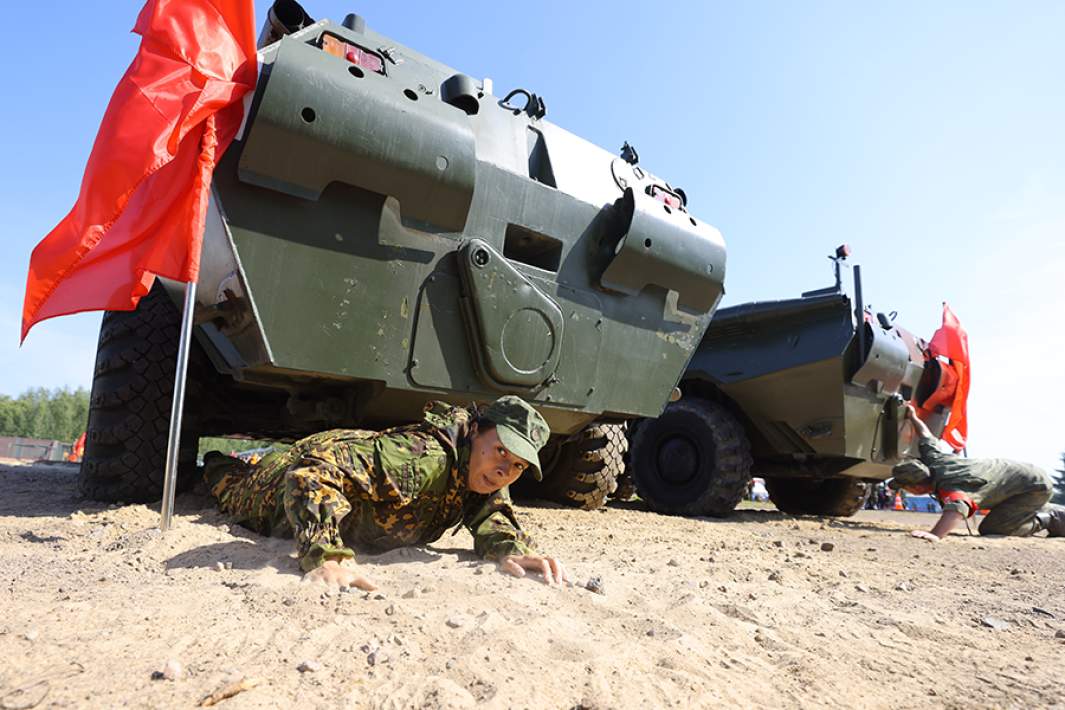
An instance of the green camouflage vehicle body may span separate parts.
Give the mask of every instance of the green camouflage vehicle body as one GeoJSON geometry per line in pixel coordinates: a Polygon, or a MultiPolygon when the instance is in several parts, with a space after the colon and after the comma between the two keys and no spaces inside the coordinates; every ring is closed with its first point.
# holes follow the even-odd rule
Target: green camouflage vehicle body
{"type": "MultiPolygon", "coordinates": [[[[918,454],[914,428],[905,422],[905,401],[921,402],[936,388],[935,368],[926,368],[926,343],[892,322],[886,315],[869,313],[860,305],[860,282],[856,282],[856,303],[838,286],[804,294],[803,298],[743,304],[719,310],[681,380],[682,400],[669,406],[661,418],[637,424],[630,454],[637,490],[658,510],[688,514],[728,515],[746,490],[752,474],[765,478],[772,500],[787,513],[852,514],[860,508],[873,482],[887,479],[895,462],[918,454]]],[[[934,431],[941,431],[949,410],[943,410],[928,422],[934,431]]]]}
{"type": "MultiPolygon", "coordinates": [[[[573,436],[595,421],[619,421],[660,414],[709,323],[723,291],[725,248],[719,231],[688,213],[685,193],[643,169],[631,149],[618,157],[546,121],[544,99],[522,89],[497,97],[489,80],[468,77],[366,28],[362,19],[351,15],[341,24],[310,21],[296,3],[278,2],[269,18],[292,32],[262,47],[260,78],[240,134],[216,169],[204,240],[185,440],[201,435],[295,437],[334,427],[378,428],[417,419],[429,399],[465,403],[516,393],[535,405],[558,435],[573,436]]],[[[122,373],[100,372],[100,359],[115,362],[110,330],[160,331],[165,305],[154,292],[136,313],[106,315],[98,358],[96,443],[91,433],[81,489],[94,498],[148,499],[156,495],[163,454],[135,461],[114,430],[130,403],[122,373]],[[119,327],[111,321],[141,320],[119,327]]],[[[166,336],[156,335],[158,370],[167,369],[166,336]]],[[[158,417],[150,418],[152,431],[139,450],[157,447],[158,417]]],[[[174,303],[180,303],[180,284],[164,284],[174,303]]],[[[169,392],[165,373],[144,377],[169,392]]]]}

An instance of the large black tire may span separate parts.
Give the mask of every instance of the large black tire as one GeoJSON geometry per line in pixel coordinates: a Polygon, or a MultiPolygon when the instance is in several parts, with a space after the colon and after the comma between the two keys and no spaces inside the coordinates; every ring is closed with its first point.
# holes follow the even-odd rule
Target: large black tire
{"type": "MultiPolygon", "coordinates": [[[[101,325],[90,403],[85,452],[78,479],[80,493],[90,499],[111,502],[147,502],[160,499],[162,493],[180,325],[179,312],[158,282],[151,292],[141,300],[136,311],[106,312],[101,325]]],[[[179,457],[177,491],[188,489],[195,481],[198,437],[194,404],[197,399],[195,376],[200,365],[191,355],[179,457]]]]}
{"type": "Polygon", "coordinates": [[[627,443],[623,426],[599,423],[595,423],[585,428],[577,435],[561,443],[549,444],[541,454],[541,461],[544,466],[542,483],[524,476],[510,488],[514,496],[543,499],[586,510],[602,507],[616,487],[616,480],[624,466],[623,458],[627,443]]]}
{"type": "Polygon", "coordinates": [[[670,404],[659,418],[640,421],[634,432],[629,457],[630,469],[639,496],[655,511],[668,514],[728,516],[747,491],[752,461],[748,439],[740,422],[722,405],[711,401],[689,397],[670,404]]]}
{"type": "Polygon", "coordinates": [[[873,487],[871,483],[859,479],[849,478],[815,479],[799,478],[766,478],[766,486],[770,499],[779,510],[787,514],[849,517],[861,510],[873,487]]]}

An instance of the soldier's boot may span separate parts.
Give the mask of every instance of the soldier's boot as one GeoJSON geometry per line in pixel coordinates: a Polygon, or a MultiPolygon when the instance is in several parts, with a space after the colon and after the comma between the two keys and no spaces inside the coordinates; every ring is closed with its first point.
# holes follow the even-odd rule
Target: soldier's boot
{"type": "Polygon", "coordinates": [[[1055,505],[1049,505],[1044,510],[1037,513],[1036,518],[1037,522],[1042,528],[1048,530],[1048,537],[1065,537],[1065,506],[1055,505]]]}

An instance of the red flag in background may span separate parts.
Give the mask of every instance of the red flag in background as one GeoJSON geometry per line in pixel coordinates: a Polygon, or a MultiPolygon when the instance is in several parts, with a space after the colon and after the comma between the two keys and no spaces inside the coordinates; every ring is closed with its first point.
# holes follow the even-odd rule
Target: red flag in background
{"type": "Polygon", "coordinates": [[[67,216],[36,246],[31,257],[23,313],[22,340],[34,324],[50,317],[92,310],[132,310],[150,289],[157,275],[183,281],[196,281],[213,166],[235,136],[243,117],[242,97],[255,86],[257,69],[252,0],[147,0],[133,30],[143,38],[137,54],[117,86],[106,111],[86,167],[77,202],[67,216]]]}
{"type": "Polygon", "coordinates": [[[934,356],[948,357],[958,373],[958,381],[948,420],[941,437],[957,451],[965,448],[967,439],[967,414],[966,409],[970,383],[970,366],[968,340],[967,335],[957,318],[945,302],[943,306],[942,325],[933,336],[928,348],[934,356]]]}

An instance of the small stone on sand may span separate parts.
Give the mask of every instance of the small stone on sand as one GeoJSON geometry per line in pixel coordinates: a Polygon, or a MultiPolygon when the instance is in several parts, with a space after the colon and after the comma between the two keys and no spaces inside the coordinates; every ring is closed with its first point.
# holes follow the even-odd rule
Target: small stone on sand
{"type": "Polygon", "coordinates": [[[179,680],[184,677],[184,670],[180,662],[174,659],[169,659],[164,665],[161,673],[161,677],[166,680],[175,681],[179,680]]]}
{"type": "Polygon", "coordinates": [[[319,671],[322,667],[320,663],[314,660],[307,659],[303,661],[297,666],[297,670],[302,673],[315,672],[319,671]]]}
{"type": "Polygon", "coordinates": [[[1010,626],[1009,622],[999,618],[991,616],[988,616],[981,619],[980,622],[983,626],[996,630],[1007,630],[1010,626]]]}

